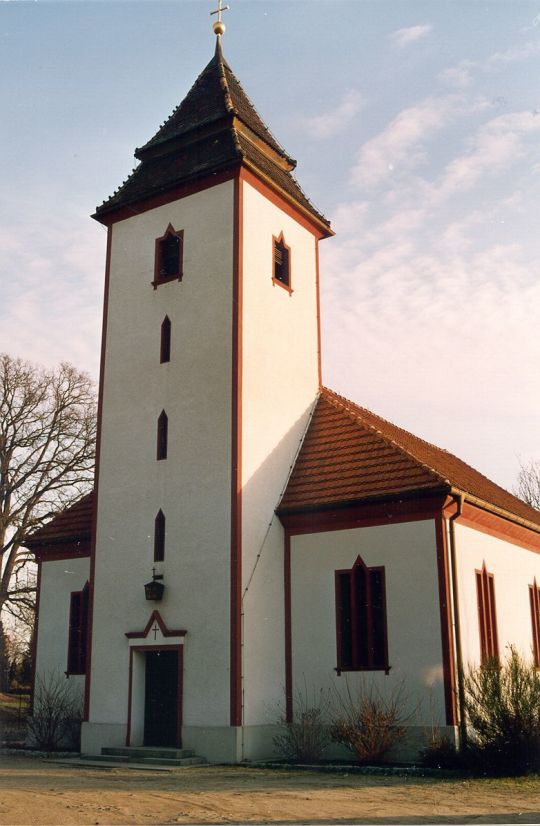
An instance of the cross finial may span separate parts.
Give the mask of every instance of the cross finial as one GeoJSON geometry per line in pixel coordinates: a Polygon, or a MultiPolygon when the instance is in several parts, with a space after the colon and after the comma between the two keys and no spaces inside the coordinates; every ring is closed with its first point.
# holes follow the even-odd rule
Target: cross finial
{"type": "Polygon", "coordinates": [[[217,37],[220,37],[224,33],[226,29],[225,25],[222,20],[222,12],[230,9],[230,6],[227,5],[223,6],[223,0],[218,0],[218,8],[210,13],[211,16],[216,14],[218,15],[217,19],[213,24],[213,30],[217,37]]]}

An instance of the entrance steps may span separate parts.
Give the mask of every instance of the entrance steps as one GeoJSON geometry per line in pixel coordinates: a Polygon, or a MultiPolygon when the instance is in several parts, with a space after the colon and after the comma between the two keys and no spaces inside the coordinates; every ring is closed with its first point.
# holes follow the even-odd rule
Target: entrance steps
{"type": "Polygon", "coordinates": [[[206,759],[196,756],[193,750],[161,747],[102,747],[100,755],[81,755],[81,762],[101,764],[106,764],[107,766],[122,765],[127,768],[132,767],[146,768],[157,767],[185,767],[203,765],[207,763],[206,759]]]}

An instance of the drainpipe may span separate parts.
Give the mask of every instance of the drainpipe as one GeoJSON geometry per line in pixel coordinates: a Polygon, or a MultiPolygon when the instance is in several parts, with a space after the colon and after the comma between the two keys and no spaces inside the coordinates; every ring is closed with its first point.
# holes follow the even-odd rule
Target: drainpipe
{"type": "Polygon", "coordinates": [[[457,555],[455,523],[462,514],[465,497],[464,493],[452,493],[456,506],[456,512],[448,519],[449,531],[450,560],[454,626],[456,653],[457,687],[458,693],[459,735],[460,748],[464,748],[467,744],[467,730],[465,708],[465,695],[460,623],[459,604],[459,595],[457,575],[457,555]]]}

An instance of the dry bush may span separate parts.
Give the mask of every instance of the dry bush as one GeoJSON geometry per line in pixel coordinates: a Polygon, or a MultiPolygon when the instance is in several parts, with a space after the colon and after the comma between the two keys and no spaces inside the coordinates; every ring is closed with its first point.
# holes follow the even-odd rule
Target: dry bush
{"type": "Polygon", "coordinates": [[[325,748],[330,744],[330,737],[326,719],[329,707],[328,697],[322,691],[310,693],[306,689],[295,694],[295,711],[293,721],[288,723],[283,715],[280,716],[279,723],[284,731],[273,738],[273,743],[276,749],[283,758],[290,761],[304,763],[316,763],[320,761],[325,748]]]}
{"type": "Polygon", "coordinates": [[[28,732],[33,743],[40,749],[47,751],[55,751],[61,748],[73,750],[79,750],[80,744],[80,728],[82,720],[82,699],[81,694],[65,676],[57,672],[51,672],[36,678],[33,714],[28,719],[28,732]]]}
{"type": "Polygon", "coordinates": [[[345,695],[336,693],[337,703],[329,735],[335,742],[345,745],[355,756],[359,763],[365,764],[380,761],[390,748],[402,739],[406,730],[404,724],[413,715],[405,713],[406,699],[403,682],[386,697],[372,686],[368,687],[363,683],[357,691],[352,691],[347,681],[345,695]]]}

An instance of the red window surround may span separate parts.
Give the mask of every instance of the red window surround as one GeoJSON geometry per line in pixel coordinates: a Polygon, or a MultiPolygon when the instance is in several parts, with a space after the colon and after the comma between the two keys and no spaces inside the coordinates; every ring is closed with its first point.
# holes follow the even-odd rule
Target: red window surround
{"type": "Polygon", "coordinates": [[[337,655],[337,672],[360,670],[382,670],[389,674],[387,631],[385,580],[385,570],[383,566],[368,568],[359,556],[351,570],[339,570],[335,572],[336,603],[337,655]]]}
{"type": "Polygon", "coordinates": [[[86,674],[87,632],[88,634],[88,598],[89,586],[87,582],[82,591],[75,592],[71,592],[70,605],[69,628],[67,674],[71,675],[86,674]]]}
{"type": "Polygon", "coordinates": [[[163,409],[158,419],[157,428],[157,460],[163,460],[167,458],[168,438],[168,417],[163,409]]]}
{"type": "Polygon", "coordinates": [[[171,339],[171,323],[169,318],[167,315],[163,321],[161,326],[160,345],[160,363],[166,363],[170,361],[171,339]]]}
{"type": "Polygon", "coordinates": [[[165,534],[166,520],[161,508],[155,518],[154,537],[154,561],[164,561],[165,545],[165,534]]]}
{"type": "Polygon", "coordinates": [[[481,571],[476,571],[476,580],[480,638],[481,663],[485,664],[489,659],[499,659],[498,641],[494,584],[494,575],[487,572],[485,561],[481,571]]]}
{"type": "Polygon", "coordinates": [[[152,284],[155,290],[160,285],[175,280],[181,281],[183,273],[183,230],[175,230],[171,224],[169,224],[163,236],[155,240],[155,254],[154,277],[152,284]]]}
{"type": "Polygon", "coordinates": [[[287,290],[291,296],[293,291],[291,285],[291,259],[290,248],[285,242],[283,232],[277,237],[273,236],[273,245],[272,282],[287,290]]]}
{"type": "Polygon", "coordinates": [[[537,584],[535,578],[532,585],[529,586],[529,591],[531,611],[533,646],[534,663],[536,667],[540,669],[540,588],[537,584]]]}

